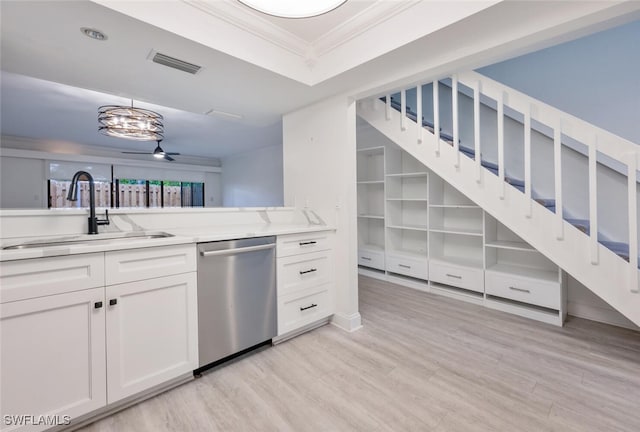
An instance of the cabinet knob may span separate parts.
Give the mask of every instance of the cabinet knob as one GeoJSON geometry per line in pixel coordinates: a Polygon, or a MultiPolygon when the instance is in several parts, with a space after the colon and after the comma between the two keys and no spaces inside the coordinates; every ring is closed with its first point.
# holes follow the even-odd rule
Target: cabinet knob
{"type": "Polygon", "coordinates": [[[94,307],[95,309],[99,309],[103,307],[103,302],[101,301],[99,301],[94,303],[94,307]]]}
{"type": "Polygon", "coordinates": [[[109,305],[112,306],[116,305],[117,303],[117,299],[110,299],[109,301],[109,305]]]}

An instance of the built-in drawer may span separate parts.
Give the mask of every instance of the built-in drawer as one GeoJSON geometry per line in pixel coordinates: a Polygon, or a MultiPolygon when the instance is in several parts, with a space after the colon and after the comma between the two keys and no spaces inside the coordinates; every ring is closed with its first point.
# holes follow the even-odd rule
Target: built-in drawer
{"type": "Polygon", "coordinates": [[[485,272],[485,290],[487,294],[556,310],[560,310],[561,300],[561,286],[559,282],[547,281],[522,277],[489,271],[485,272]]]}
{"type": "Polygon", "coordinates": [[[420,279],[428,280],[428,261],[426,257],[422,259],[416,259],[400,255],[389,254],[386,258],[386,271],[420,279]]]}
{"type": "Polygon", "coordinates": [[[358,265],[364,266],[381,270],[385,271],[385,258],[384,251],[380,250],[375,250],[364,248],[359,248],[358,253],[358,265]]]}
{"type": "Polygon", "coordinates": [[[327,250],[331,248],[330,236],[332,232],[326,231],[318,232],[277,236],[277,247],[276,251],[277,257],[282,257],[300,254],[327,250]]]}
{"type": "Polygon", "coordinates": [[[469,290],[479,292],[484,292],[484,279],[483,270],[478,268],[469,267],[437,261],[430,260],[429,265],[429,277],[431,281],[469,290]]]}
{"type": "Polygon", "coordinates": [[[104,253],[99,253],[84,254],[0,262],[0,302],[3,303],[63,293],[104,286],[105,280],[104,253]]]}
{"type": "Polygon", "coordinates": [[[313,253],[290,256],[277,259],[277,277],[278,295],[282,295],[312,287],[329,283],[333,281],[332,255],[331,251],[322,251],[313,253]]]}
{"type": "Polygon", "coordinates": [[[333,313],[333,300],[331,294],[331,284],[318,286],[299,292],[292,293],[278,297],[278,335],[282,335],[329,316],[333,313]]]}
{"type": "Polygon", "coordinates": [[[106,285],[118,284],[195,271],[197,267],[196,260],[196,245],[182,245],[135,249],[109,252],[105,253],[105,273],[106,285]]]}

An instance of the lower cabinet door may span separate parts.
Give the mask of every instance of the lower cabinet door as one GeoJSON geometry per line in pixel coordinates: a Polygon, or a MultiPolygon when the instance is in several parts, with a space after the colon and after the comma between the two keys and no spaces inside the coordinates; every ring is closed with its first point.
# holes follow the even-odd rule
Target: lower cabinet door
{"type": "Polygon", "coordinates": [[[116,285],[106,286],[107,382],[107,395],[108,403],[112,403],[187,373],[197,368],[198,357],[196,272],[116,285]]]}
{"type": "Polygon", "coordinates": [[[104,287],[7,303],[0,305],[0,406],[2,431],[40,431],[65,422],[104,406],[106,402],[104,287]]]}

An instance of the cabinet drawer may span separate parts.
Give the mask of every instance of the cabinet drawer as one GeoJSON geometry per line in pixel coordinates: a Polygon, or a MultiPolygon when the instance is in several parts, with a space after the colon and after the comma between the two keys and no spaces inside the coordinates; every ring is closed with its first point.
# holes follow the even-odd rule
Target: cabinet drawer
{"type": "Polygon", "coordinates": [[[312,252],[327,250],[331,248],[330,239],[330,232],[326,231],[323,232],[309,233],[277,236],[277,249],[276,251],[277,257],[282,257],[312,252]]]}
{"type": "Polygon", "coordinates": [[[385,270],[385,260],[384,251],[379,251],[362,248],[358,250],[358,265],[364,266],[381,270],[385,270]]]}
{"type": "Polygon", "coordinates": [[[429,276],[431,281],[469,290],[484,293],[484,283],[483,270],[475,268],[462,266],[434,261],[430,261],[429,266],[429,276]]]}
{"type": "Polygon", "coordinates": [[[325,251],[281,258],[277,259],[277,277],[278,295],[282,295],[325,284],[331,283],[333,279],[332,262],[332,255],[330,251],[325,251]]]}
{"type": "Polygon", "coordinates": [[[0,262],[0,302],[3,303],[75,291],[103,286],[105,278],[104,253],[93,253],[91,254],[73,255],[45,258],[40,258],[0,262]]]}
{"type": "Polygon", "coordinates": [[[536,280],[487,271],[485,277],[486,278],[485,289],[487,294],[526,303],[544,307],[556,310],[560,310],[561,298],[561,290],[560,283],[540,280],[536,280]]]}
{"type": "Polygon", "coordinates": [[[316,321],[327,317],[333,313],[333,303],[330,289],[331,285],[329,284],[318,287],[311,288],[300,292],[293,293],[278,297],[278,335],[282,335],[316,321]]]}
{"type": "Polygon", "coordinates": [[[386,260],[386,270],[390,272],[421,279],[428,280],[428,262],[426,256],[423,260],[414,259],[403,256],[387,255],[386,260]]]}
{"type": "Polygon", "coordinates": [[[196,245],[178,245],[172,246],[106,252],[105,257],[106,285],[110,285],[160,277],[188,272],[196,271],[196,245]]]}

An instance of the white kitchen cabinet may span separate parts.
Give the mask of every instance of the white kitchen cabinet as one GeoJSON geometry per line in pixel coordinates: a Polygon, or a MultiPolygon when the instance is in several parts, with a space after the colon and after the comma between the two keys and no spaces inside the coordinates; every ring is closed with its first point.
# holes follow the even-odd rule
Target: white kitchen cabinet
{"type": "Polygon", "coordinates": [[[105,253],[105,271],[106,285],[110,285],[136,281],[183,273],[196,271],[196,252],[194,244],[134,249],[110,252],[105,253]]]}
{"type": "Polygon", "coordinates": [[[110,286],[106,286],[106,325],[108,380],[107,392],[109,404],[129,396],[180,376],[197,368],[198,355],[196,274],[191,272],[182,274],[110,286]]]}
{"type": "Polygon", "coordinates": [[[104,286],[104,254],[100,253],[51,257],[0,262],[0,299],[1,303],[75,291],[84,289],[104,286]]]}
{"type": "Polygon", "coordinates": [[[322,251],[316,249],[296,248],[292,246],[309,239],[298,235],[288,235],[278,236],[277,243],[277,275],[278,337],[297,331],[303,327],[325,319],[334,313],[334,266],[330,232],[318,232],[308,238],[321,239],[322,251]]]}
{"type": "MultiPolygon", "coordinates": [[[[4,419],[5,415],[54,415],[77,417],[104,406],[106,402],[105,330],[104,287],[96,288],[11,302],[0,305],[0,341],[1,413],[4,419]]],[[[47,429],[48,425],[19,428],[5,425],[2,421],[2,431],[26,430],[33,431],[47,429]]]]}

